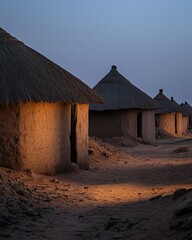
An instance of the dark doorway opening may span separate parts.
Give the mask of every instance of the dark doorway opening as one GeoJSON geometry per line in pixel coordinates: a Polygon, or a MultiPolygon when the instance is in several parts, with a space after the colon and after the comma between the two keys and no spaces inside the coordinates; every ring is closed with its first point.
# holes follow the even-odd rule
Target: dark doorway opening
{"type": "Polygon", "coordinates": [[[137,137],[142,138],[142,112],[139,112],[137,115],[137,137]]]}
{"type": "Polygon", "coordinates": [[[71,132],[70,136],[71,148],[71,162],[77,163],[77,157],[76,142],[77,138],[76,134],[76,130],[77,116],[77,112],[76,105],[71,105],[71,132]]]}
{"type": "Polygon", "coordinates": [[[155,127],[159,127],[159,125],[157,119],[155,117],[155,127]]]}
{"type": "Polygon", "coordinates": [[[190,116],[189,119],[188,127],[192,128],[192,116],[190,116]]]}
{"type": "Polygon", "coordinates": [[[177,114],[175,114],[175,133],[177,134],[178,133],[177,124],[177,114]]]}

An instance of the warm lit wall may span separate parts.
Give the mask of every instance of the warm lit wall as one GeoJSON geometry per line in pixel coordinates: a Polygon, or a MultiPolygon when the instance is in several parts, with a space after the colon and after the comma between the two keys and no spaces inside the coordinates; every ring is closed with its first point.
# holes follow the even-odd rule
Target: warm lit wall
{"type": "Polygon", "coordinates": [[[183,126],[182,113],[178,113],[176,114],[177,120],[177,136],[181,136],[183,133],[183,126]]]}
{"type": "Polygon", "coordinates": [[[188,128],[189,124],[189,117],[184,117],[182,118],[183,128],[183,133],[185,134],[188,128]]]}
{"type": "MultiPolygon", "coordinates": [[[[31,169],[35,172],[40,173],[48,173],[63,172],[71,168],[71,144],[70,140],[71,130],[71,105],[69,104],[56,103],[52,104],[46,103],[25,103],[16,105],[0,106],[0,165],[16,169],[31,169]]],[[[88,158],[88,104],[76,104],[76,141],[77,163],[81,168],[88,169],[89,165],[88,158]]]]}
{"type": "Polygon", "coordinates": [[[20,149],[23,169],[32,169],[36,172],[47,173],[62,172],[69,167],[70,163],[70,137],[71,115],[71,109],[69,104],[63,104],[59,103],[55,104],[43,103],[26,103],[20,105],[20,120],[19,124],[20,128],[20,149]]]}
{"type": "Polygon", "coordinates": [[[77,135],[76,143],[77,159],[77,163],[80,167],[84,169],[88,169],[89,168],[88,155],[88,104],[77,104],[76,107],[77,114],[76,117],[77,122],[76,123],[76,137],[77,135]]]}
{"type": "Polygon", "coordinates": [[[170,134],[176,136],[181,136],[183,131],[183,130],[182,113],[169,113],[167,114],[156,114],[156,121],[157,127],[158,127],[164,130],[170,134]],[[175,115],[177,119],[177,126],[175,126],[175,115]],[[177,134],[176,131],[176,127],[177,129],[177,134]]]}

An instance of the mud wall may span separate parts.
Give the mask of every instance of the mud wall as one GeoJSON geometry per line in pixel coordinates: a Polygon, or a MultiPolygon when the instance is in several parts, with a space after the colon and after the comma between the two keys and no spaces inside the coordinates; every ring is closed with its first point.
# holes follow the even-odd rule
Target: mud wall
{"type": "Polygon", "coordinates": [[[20,154],[19,149],[19,135],[20,137],[19,128],[19,114],[20,110],[18,105],[9,105],[5,106],[0,105],[0,165],[4,167],[14,168],[15,169],[19,169],[21,164],[20,154]]]}
{"type": "Polygon", "coordinates": [[[188,128],[189,124],[189,117],[184,117],[182,118],[182,122],[183,126],[182,124],[183,128],[183,133],[185,134],[188,128]]]}
{"type": "Polygon", "coordinates": [[[128,137],[128,136],[133,138],[137,138],[137,112],[133,110],[122,110],[120,111],[119,112],[120,117],[121,121],[119,128],[120,126],[120,136],[128,137]]]}
{"type": "Polygon", "coordinates": [[[182,118],[182,114],[180,113],[171,113],[167,114],[156,114],[155,119],[156,117],[156,121],[157,127],[158,127],[164,130],[172,135],[177,136],[178,136],[182,135],[183,127],[182,118]]]}
{"type": "Polygon", "coordinates": [[[76,109],[77,113],[76,118],[76,137],[77,135],[76,144],[77,159],[77,163],[81,168],[85,169],[88,169],[89,167],[88,154],[88,104],[76,104],[76,109]]]}
{"type": "Polygon", "coordinates": [[[149,143],[154,141],[155,139],[155,111],[153,110],[146,110],[142,112],[142,133],[143,139],[144,141],[149,143]]]}
{"type": "MultiPolygon", "coordinates": [[[[90,111],[89,114],[89,132],[90,136],[96,136],[102,138],[107,138],[121,136],[122,133],[121,126],[122,123],[121,116],[122,115],[120,111],[104,111],[100,112],[94,111],[90,111]]],[[[123,117],[126,118],[126,116],[123,117]]]]}
{"type": "Polygon", "coordinates": [[[20,151],[22,162],[22,169],[33,169],[35,172],[46,173],[62,172],[69,167],[70,163],[70,135],[71,113],[71,109],[69,104],[63,104],[59,103],[55,104],[43,103],[26,103],[20,105],[20,119],[19,124],[20,138],[19,142],[20,146],[20,151]]]}
{"type": "Polygon", "coordinates": [[[176,113],[177,122],[176,120],[177,126],[177,136],[181,136],[183,133],[183,126],[182,113],[176,113]]]}
{"type": "MultiPolygon", "coordinates": [[[[128,137],[137,138],[137,117],[138,111],[134,110],[120,110],[116,111],[104,111],[102,112],[90,111],[89,115],[90,117],[90,123],[89,130],[90,136],[95,136],[103,138],[117,137],[121,136],[128,137]]],[[[143,139],[147,142],[149,142],[154,141],[155,137],[155,115],[154,111],[147,111],[147,110],[142,112],[142,133],[143,139]]]]}

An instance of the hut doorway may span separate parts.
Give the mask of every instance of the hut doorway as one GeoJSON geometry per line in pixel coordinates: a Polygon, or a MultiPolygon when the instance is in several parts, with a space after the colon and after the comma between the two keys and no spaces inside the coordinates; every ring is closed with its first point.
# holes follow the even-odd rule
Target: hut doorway
{"type": "Polygon", "coordinates": [[[77,157],[76,142],[77,138],[76,133],[77,115],[77,106],[75,105],[71,105],[71,132],[70,136],[71,148],[71,162],[77,163],[77,157]]]}
{"type": "Polygon", "coordinates": [[[137,115],[137,137],[142,138],[142,112],[139,112],[137,115]]]}
{"type": "Polygon", "coordinates": [[[177,114],[175,114],[175,134],[179,133],[178,132],[177,125],[177,114]]]}

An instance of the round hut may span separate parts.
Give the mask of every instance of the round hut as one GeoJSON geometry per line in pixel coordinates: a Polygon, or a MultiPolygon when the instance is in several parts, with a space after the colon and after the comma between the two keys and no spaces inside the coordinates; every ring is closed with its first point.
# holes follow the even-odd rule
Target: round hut
{"type": "Polygon", "coordinates": [[[176,107],[180,109],[181,114],[182,112],[182,116],[181,120],[182,118],[182,123],[180,124],[182,128],[182,133],[185,134],[188,127],[187,128],[188,124],[188,121],[189,123],[188,118],[189,117],[186,117],[184,112],[180,105],[175,101],[173,97],[171,97],[171,102],[172,100],[173,104],[175,104],[176,107]]]}
{"type": "Polygon", "coordinates": [[[185,132],[188,128],[192,128],[192,108],[185,100],[185,103],[183,103],[180,105],[182,109],[183,115],[183,127],[185,128],[185,132]]]}
{"type": "Polygon", "coordinates": [[[144,141],[149,142],[154,141],[155,137],[155,109],[158,108],[158,104],[150,97],[145,93],[132,84],[132,83],[118,72],[117,67],[113,65],[110,71],[93,89],[105,100],[105,104],[102,105],[98,104],[99,105],[91,104],[90,107],[90,126],[89,131],[91,136],[95,136],[103,138],[117,137],[120,136],[136,138],[142,138],[144,141]]]}
{"type": "Polygon", "coordinates": [[[31,169],[36,172],[47,173],[62,172],[70,168],[72,161],[81,167],[87,169],[89,165],[88,160],[88,103],[101,103],[102,99],[92,90],[85,84],[77,78],[25,44],[13,37],[0,27],[0,166],[9,167],[15,169],[31,169]]]}
{"type": "Polygon", "coordinates": [[[159,104],[161,108],[157,109],[155,114],[156,126],[170,134],[174,136],[181,136],[183,132],[182,114],[182,110],[181,108],[173,99],[171,100],[164,95],[163,93],[163,89],[160,89],[159,92],[154,98],[159,104]]]}

